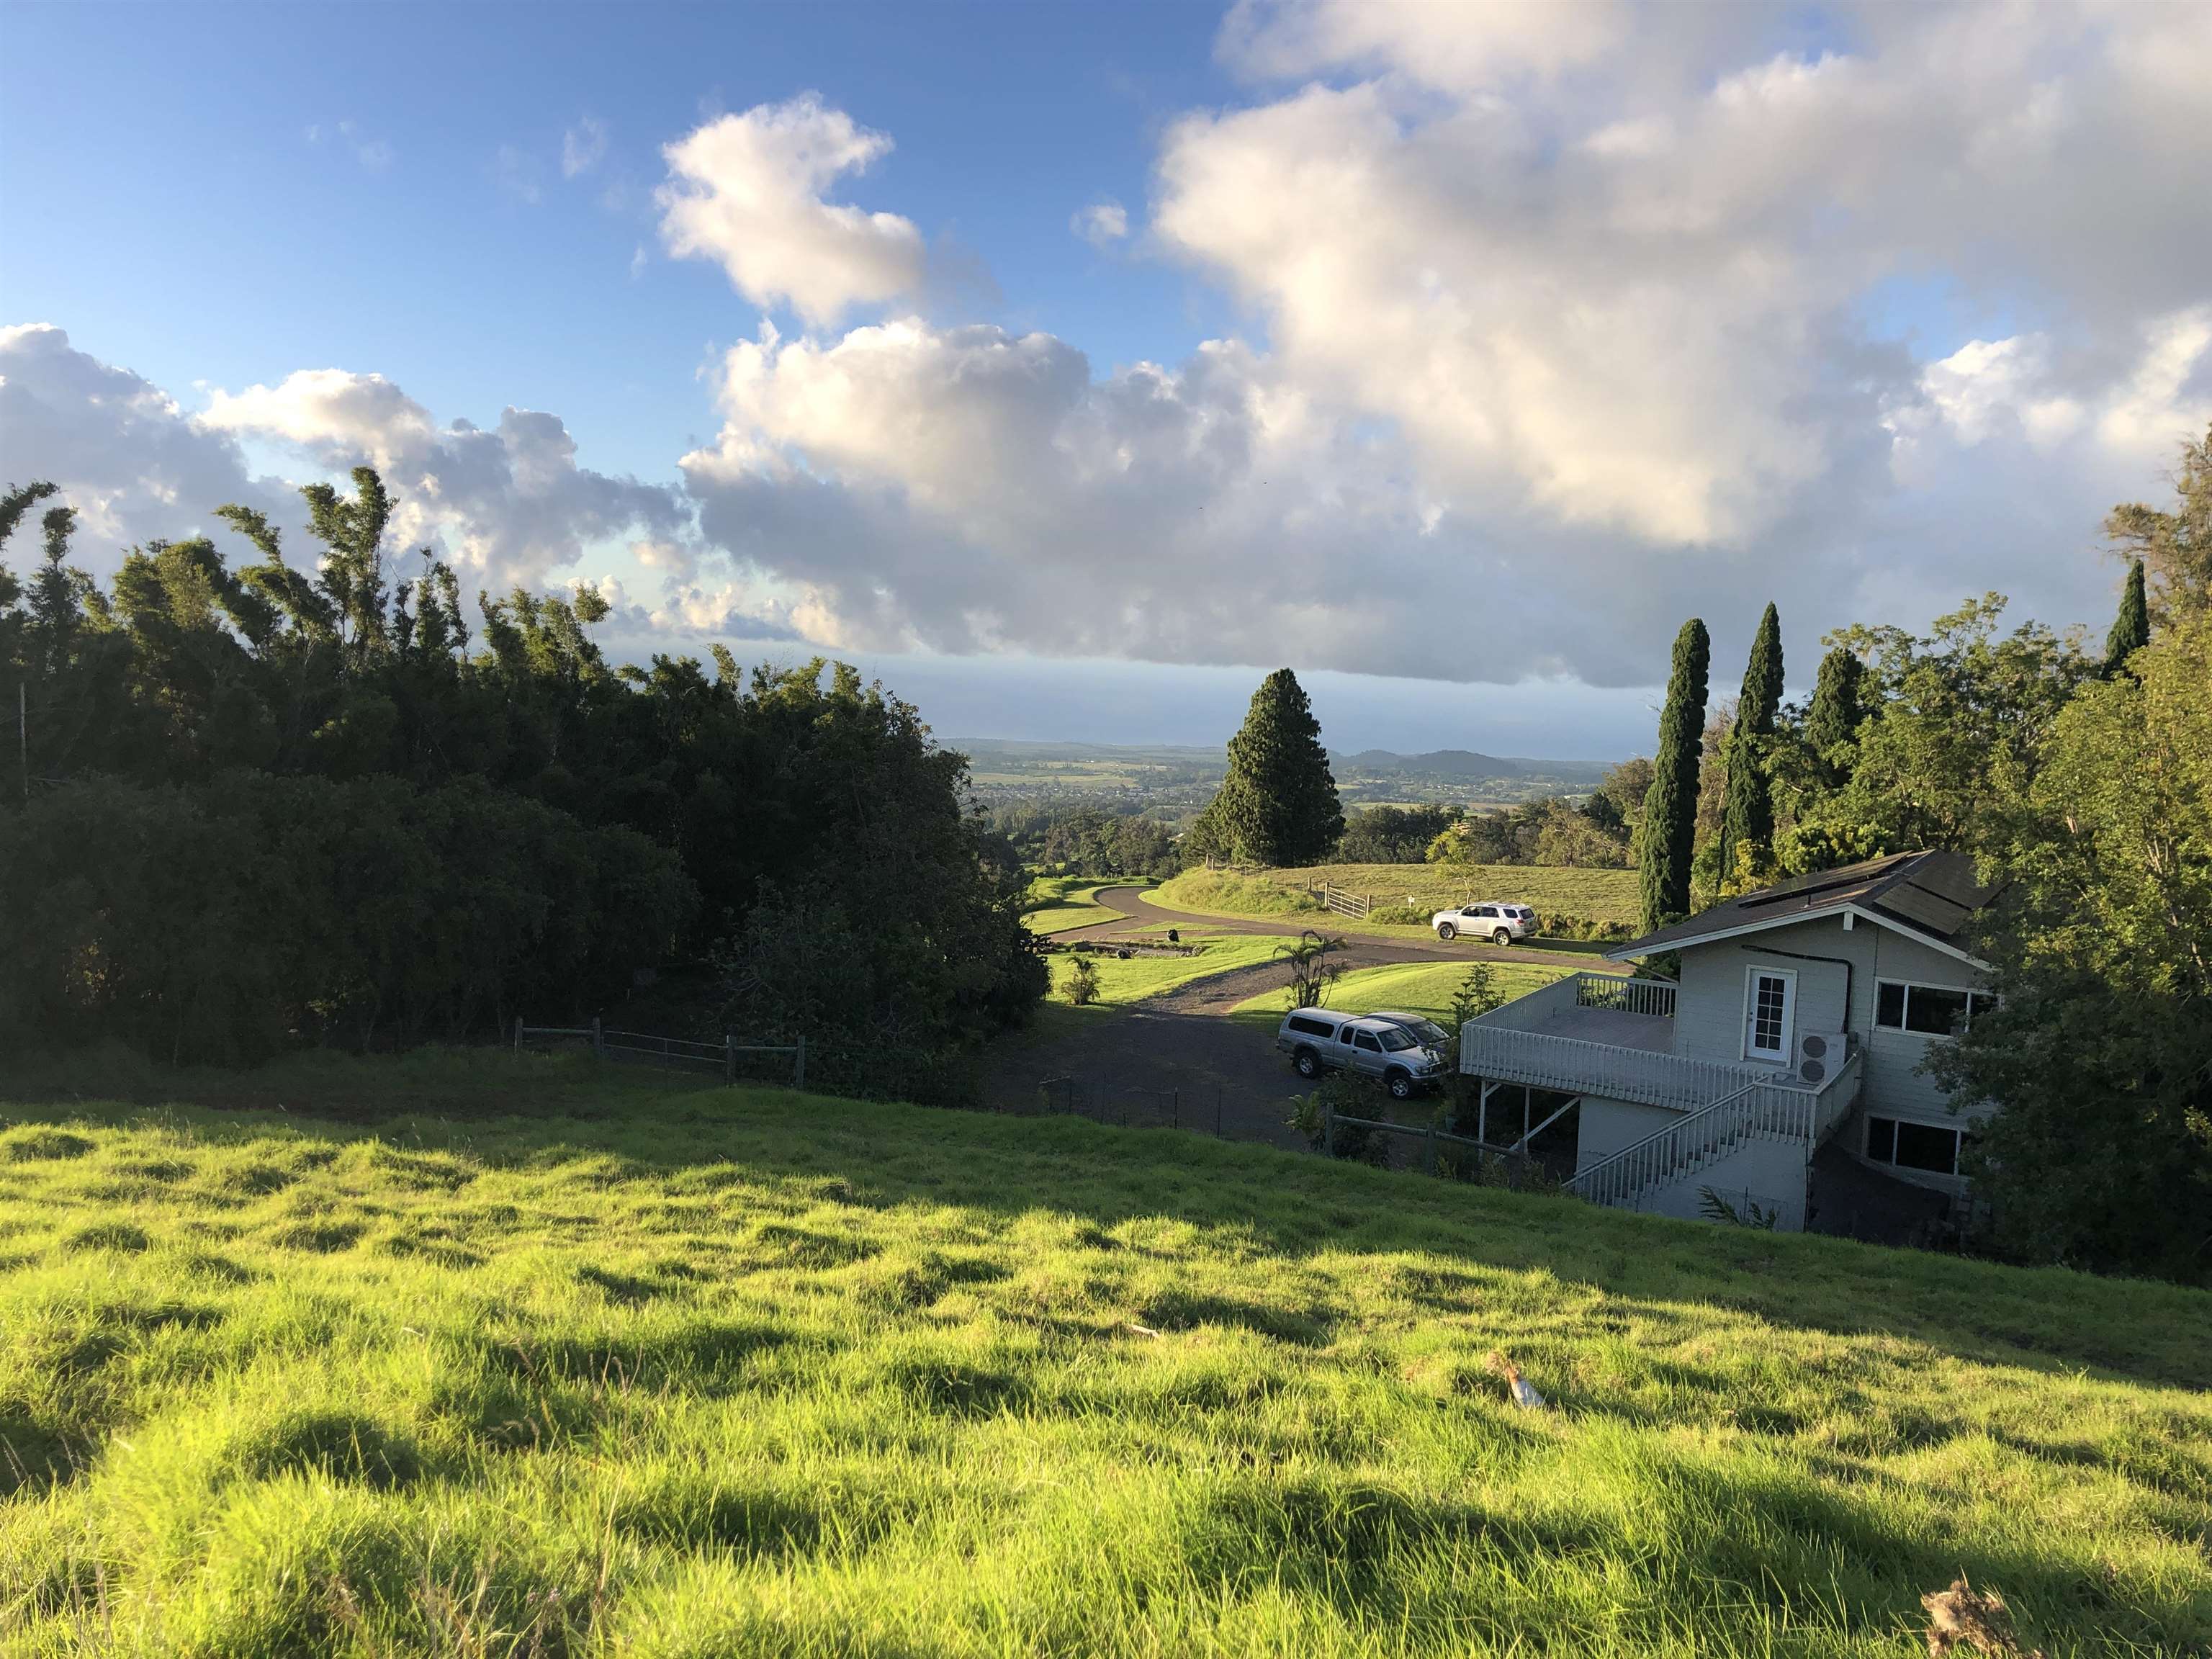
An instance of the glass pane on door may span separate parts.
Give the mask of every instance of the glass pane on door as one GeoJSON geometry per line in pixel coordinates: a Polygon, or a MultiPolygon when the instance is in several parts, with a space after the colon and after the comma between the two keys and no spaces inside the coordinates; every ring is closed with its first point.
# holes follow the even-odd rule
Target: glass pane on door
{"type": "Polygon", "coordinates": [[[1789,1009],[1790,984],[1785,975],[1760,973],[1753,975],[1748,1048],[1752,1054],[1773,1058],[1785,1058],[1789,1009]]]}

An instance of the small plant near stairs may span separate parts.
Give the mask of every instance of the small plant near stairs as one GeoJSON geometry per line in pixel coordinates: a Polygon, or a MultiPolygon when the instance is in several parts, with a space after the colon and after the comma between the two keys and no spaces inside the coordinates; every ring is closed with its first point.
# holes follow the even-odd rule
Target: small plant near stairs
{"type": "Polygon", "coordinates": [[[1741,1212],[1712,1187],[1699,1188],[1699,1213],[1703,1218],[1731,1225],[1773,1231],[1778,1226],[1779,1206],[1763,1208],[1746,1195],[1744,1210],[1741,1212]]]}

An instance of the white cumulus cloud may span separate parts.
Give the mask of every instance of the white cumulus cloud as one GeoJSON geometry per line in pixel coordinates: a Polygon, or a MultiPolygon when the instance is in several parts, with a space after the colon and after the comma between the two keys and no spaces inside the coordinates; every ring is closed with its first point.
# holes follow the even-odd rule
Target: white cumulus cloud
{"type": "Polygon", "coordinates": [[[1103,248],[1128,236],[1127,210],[1119,202],[1108,199],[1086,206],[1071,218],[1071,228],[1076,234],[1097,247],[1103,248]]]}
{"type": "Polygon", "coordinates": [[[884,302],[919,289],[925,274],[925,246],[919,228],[907,218],[823,200],[824,194],[842,175],[863,170],[890,151],[892,142],[809,94],[781,104],[763,106],[710,121],[663,150],[672,177],[657,192],[663,240],[672,255],[716,259],[740,293],[762,307],[786,305],[811,324],[825,326],[854,307],[884,302]]]}

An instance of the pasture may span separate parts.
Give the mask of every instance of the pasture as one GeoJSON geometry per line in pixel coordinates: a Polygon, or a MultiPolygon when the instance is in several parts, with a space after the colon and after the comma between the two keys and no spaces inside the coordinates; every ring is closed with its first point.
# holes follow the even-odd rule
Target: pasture
{"type": "Polygon", "coordinates": [[[1852,1655],[1918,1653],[1919,1596],[1963,1572],[2009,1600],[2029,1640],[2062,1655],[2183,1654],[2212,1641],[2212,1297],[2184,1290],[1635,1217],[1176,1133],[729,1090],[495,1054],[298,1065],[268,1078],[183,1079],[203,1099],[283,1099],[283,1111],[36,1101],[7,1107],[0,1141],[1,1354],[0,1644],[11,1655],[1852,1655]],[[1516,1410],[1493,1371],[1494,1350],[1516,1359],[1551,1407],[1516,1410]]]}

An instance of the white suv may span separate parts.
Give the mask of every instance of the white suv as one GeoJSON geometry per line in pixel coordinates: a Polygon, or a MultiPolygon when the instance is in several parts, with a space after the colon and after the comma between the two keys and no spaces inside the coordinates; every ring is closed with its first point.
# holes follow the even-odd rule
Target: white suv
{"type": "Polygon", "coordinates": [[[1276,1048],[1291,1055],[1293,1067],[1301,1077],[1313,1079],[1329,1070],[1346,1070],[1379,1079],[1393,1098],[1407,1099],[1419,1090],[1438,1084],[1450,1068],[1441,1044],[1427,1041],[1423,1028],[1449,1042],[1441,1029],[1425,1020],[1415,1024],[1407,1016],[1348,1016],[1314,1006],[1291,1011],[1279,1027],[1276,1048]]]}
{"type": "Polygon", "coordinates": [[[1486,939],[1497,945],[1506,945],[1534,935],[1536,929],[1536,914],[1526,905],[1495,902],[1470,902],[1459,908],[1439,911],[1432,915],[1431,923],[1440,939],[1449,941],[1463,933],[1486,939]]]}

